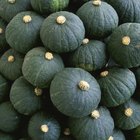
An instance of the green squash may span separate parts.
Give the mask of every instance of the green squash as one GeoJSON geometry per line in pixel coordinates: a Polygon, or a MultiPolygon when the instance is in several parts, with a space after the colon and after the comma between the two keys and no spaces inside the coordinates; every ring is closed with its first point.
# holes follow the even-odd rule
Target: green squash
{"type": "Polygon", "coordinates": [[[0,140],[16,140],[13,138],[14,137],[9,134],[5,133],[1,131],[0,132],[0,140]]]}
{"type": "Polygon", "coordinates": [[[1,104],[0,105],[0,121],[1,119],[0,124],[0,130],[4,131],[5,132],[12,132],[16,130],[19,126],[21,120],[21,116],[17,113],[10,102],[8,101],[9,102],[4,102],[1,104]]]}
{"type": "Polygon", "coordinates": [[[140,31],[140,24],[138,23],[124,23],[114,30],[114,31],[110,37],[110,39],[107,46],[109,52],[111,56],[115,61],[115,62],[124,67],[129,68],[136,67],[140,65],[140,40],[139,38],[140,34],[139,29],[140,31]]]}
{"type": "Polygon", "coordinates": [[[110,107],[114,107],[124,103],[128,100],[129,100],[132,95],[134,94],[136,87],[136,82],[135,75],[128,69],[126,69],[114,67],[100,73],[100,78],[99,76],[98,82],[100,86],[102,93],[102,101],[105,106],[110,107]]]}
{"type": "Polygon", "coordinates": [[[0,0],[0,17],[1,17],[8,22],[16,15],[21,12],[23,11],[27,11],[27,10],[31,9],[30,6],[30,0],[0,0]]]}
{"type": "Polygon", "coordinates": [[[137,127],[137,128],[133,130],[133,140],[140,140],[140,126],[137,127]]]}
{"type": "Polygon", "coordinates": [[[118,1],[112,0],[104,0],[107,2],[114,7],[114,8],[118,14],[119,18],[120,24],[130,22],[140,23],[140,16],[139,12],[140,14],[140,8],[139,10],[140,5],[140,1],[138,0],[116,0],[118,1]]]}
{"type": "Polygon", "coordinates": [[[108,109],[104,107],[100,107],[95,110],[88,116],[80,118],[70,118],[69,123],[69,125],[71,132],[76,139],[79,140],[108,140],[108,138],[112,135],[114,127],[114,122],[112,118],[108,109]]]}
{"type": "Polygon", "coordinates": [[[51,13],[64,10],[69,4],[69,0],[31,0],[31,4],[34,10],[42,14],[51,13]]]}
{"type": "Polygon", "coordinates": [[[82,45],[73,52],[71,54],[69,60],[70,58],[70,63],[75,67],[79,67],[84,69],[88,71],[91,71],[100,69],[105,66],[105,65],[107,62],[106,46],[105,45],[103,42],[95,40],[90,40],[89,42],[89,39],[85,38],[83,41],[82,45]]]}
{"type": "Polygon", "coordinates": [[[122,129],[125,130],[130,130],[135,128],[139,126],[140,124],[140,103],[139,103],[133,99],[131,99],[125,103],[121,105],[116,108],[114,108],[112,113],[115,123],[117,127],[122,129]]]}
{"type": "Polygon", "coordinates": [[[10,88],[9,82],[1,75],[0,76],[0,103],[4,101],[9,94],[10,88]]]}
{"type": "Polygon", "coordinates": [[[50,93],[51,99],[56,108],[62,113],[68,116],[73,117],[80,117],[87,116],[93,109],[97,108],[101,98],[101,93],[99,85],[94,77],[84,70],[79,68],[65,68],[65,69],[55,75],[55,76],[51,83],[50,89],[50,93]]]}
{"type": "Polygon", "coordinates": [[[34,114],[31,118],[29,122],[28,129],[29,136],[34,140],[58,140],[58,139],[60,135],[60,127],[58,122],[53,117],[42,112],[37,112],[39,113],[34,114]]]}
{"type": "Polygon", "coordinates": [[[103,2],[99,0],[94,0],[87,2],[81,6],[77,12],[77,14],[83,22],[85,27],[87,36],[88,36],[95,39],[96,38],[98,39],[105,38],[111,34],[114,29],[118,26],[118,16],[116,12],[113,7],[105,2],[103,2]]]}
{"type": "Polygon", "coordinates": [[[38,47],[31,50],[27,53],[24,60],[22,69],[24,77],[28,81],[33,85],[37,87],[42,88],[48,87],[48,86],[53,78],[55,74],[64,68],[64,66],[63,62],[61,58],[58,54],[52,53],[48,51],[44,50],[46,49],[42,47],[38,47]]]}
{"type": "Polygon", "coordinates": [[[6,41],[5,32],[7,24],[4,20],[0,18],[0,53],[1,53],[8,49],[9,47],[8,43],[6,41]]]}
{"type": "Polygon", "coordinates": [[[62,12],[57,12],[52,14],[48,17],[45,20],[41,28],[41,33],[40,31],[42,41],[46,48],[58,53],[69,52],[74,50],[80,46],[85,35],[85,29],[83,24],[79,17],[72,13],[71,12],[61,11],[62,12]]]}
{"type": "Polygon", "coordinates": [[[13,81],[20,77],[22,74],[22,66],[24,58],[25,57],[21,54],[17,52],[13,49],[10,49],[6,51],[2,56],[0,60],[0,70],[1,74],[9,80],[13,81]]]}
{"type": "Polygon", "coordinates": [[[26,115],[30,115],[37,111],[37,110],[41,109],[42,103],[42,101],[41,96],[43,91],[41,90],[43,89],[40,89],[31,85],[28,81],[26,81],[24,77],[21,77],[17,79],[13,84],[11,88],[10,95],[10,100],[16,110],[20,113],[26,115]]]}
{"type": "Polygon", "coordinates": [[[39,15],[31,11],[25,11],[27,12],[22,12],[18,14],[11,20],[6,29],[6,37],[7,41],[11,47],[15,49],[17,51],[21,53],[25,54],[31,49],[35,47],[37,47],[38,44],[40,44],[40,37],[39,32],[40,34],[40,28],[44,19],[39,15]]]}

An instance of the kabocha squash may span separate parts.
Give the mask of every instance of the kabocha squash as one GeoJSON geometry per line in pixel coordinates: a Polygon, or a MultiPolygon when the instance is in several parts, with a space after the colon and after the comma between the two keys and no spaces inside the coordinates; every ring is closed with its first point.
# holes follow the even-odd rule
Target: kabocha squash
{"type": "Polygon", "coordinates": [[[58,139],[60,135],[60,127],[58,122],[53,117],[42,112],[37,112],[39,113],[34,114],[31,118],[29,122],[28,131],[30,137],[34,140],[58,140],[58,139]]]}
{"type": "Polygon", "coordinates": [[[95,40],[90,40],[86,38],[85,38],[82,43],[82,44],[78,49],[77,47],[76,51],[72,52],[70,56],[70,61],[74,67],[79,67],[84,69],[88,71],[91,71],[101,69],[107,62],[106,46],[105,45],[103,42],[95,40]]]}
{"type": "Polygon", "coordinates": [[[40,31],[41,37],[41,38],[46,48],[47,48],[53,51],[58,53],[62,53],[72,51],[74,50],[81,45],[83,38],[84,40],[85,33],[85,29],[83,24],[79,17],[72,13],[64,11],[60,11],[62,12],[57,12],[52,14],[48,17],[45,20],[41,28],[41,33],[40,31]]]}
{"type": "Polygon", "coordinates": [[[40,35],[39,37],[40,28],[44,19],[39,15],[31,11],[25,11],[27,12],[22,12],[18,14],[11,20],[6,29],[6,37],[7,41],[11,47],[15,49],[17,51],[21,53],[25,54],[31,49],[38,46],[37,45],[40,43],[40,35]]]}
{"type": "Polygon", "coordinates": [[[17,113],[10,102],[2,102],[4,103],[0,104],[0,121],[1,119],[0,124],[0,130],[4,131],[5,132],[12,132],[16,130],[19,126],[21,120],[21,116],[17,113]]]}
{"type": "Polygon", "coordinates": [[[64,65],[62,60],[60,56],[56,54],[49,51],[46,51],[45,48],[41,47],[39,47],[31,50],[26,54],[23,65],[22,69],[24,77],[33,85],[37,87],[42,88],[48,87],[48,86],[53,78],[55,74],[64,68],[64,65]]]}
{"type": "Polygon", "coordinates": [[[77,14],[83,22],[85,26],[86,32],[86,34],[90,37],[95,39],[95,38],[99,39],[104,38],[110,35],[114,29],[118,26],[118,16],[116,12],[113,7],[105,2],[101,2],[100,0],[94,0],[87,2],[83,5],[80,8],[77,12],[77,14]]]}
{"type": "Polygon", "coordinates": [[[0,140],[14,140],[13,136],[12,136],[9,134],[3,133],[5,132],[0,131],[0,140]]]}
{"type": "Polygon", "coordinates": [[[29,115],[32,114],[38,110],[41,109],[42,102],[41,97],[43,91],[42,90],[42,89],[32,86],[28,81],[26,81],[24,77],[21,77],[17,79],[13,84],[11,88],[10,95],[10,100],[12,103],[15,109],[20,113],[25,115],[29,115]]]}
{"type": "Polygon", "coordinates": [[[85,70],[78,68],[65,68],[65,69],[58,73],[56,75],[52,81],[51,84],[50,89],[51,99],[53,103],[59,111],[68,116],[73,117],[82,117],[87,115],[90,114],[91,111],[97,107],[100,101],[101,95],[100,87],[99,86],[95,78],[87,72],[85,70]]]}
{"type": "Polygon", "coordinates": [[[116,0],[118,1],[110,0],[104,0],[107,2],[114,7],[114,8],[117,12],[119,16],[120,24],[128,22],[131,22],[140,23],[140,16],[139,12],[140,14],[140,8],[139,10],[140,4],[139,0],[116,0]]]}
{"type": "Polygon", "coordinates": [[[100,86],[102,93],[102,102],[103,102],[105,106],[110,107],[114,107],[124,103],[125,102],[130,99],[130,97],[134,94],[136,87],[136,82],[135,75],[128,69],[126,69],[114,67],[100,73],[100,79],[99,77],[98,82],[100,86]]]}
{"type": "Polygon", "coordinates": [[[10,86],[8,81],[1,75],[0,76],[0,103],[3,102],[8,95],[10,90],[10,86]]]}
{"type": "Polygon", "coordinates": [[[108,110],[108,109],[104,107],[100,107],[95,110],[93,110],[91,114],[88,116],[81,118],[70,118],[69,125],[71,132],[76,139],[79,140],[108,140],[108,138],[112,135],[114,127],[114,123],[109,111],[108,110]]]}
{"type": "Polygon", "coordinates": [[[2,75],[8,79],[13,81],[15,80],[22,75],[22,66],[24,58],[25,57],[21,54],[17,52],[13,49],[10,49],[6,51],[2,56],[0,60],[0,71],[2,75]]]}
{"type": "Polygon", "coordinates": [[[31,0],[31,4],[34,10],[42,14],[53,13],[54,12],[61,11],[67,7],[69,3],[69,0],[38,0],[40,1],[36,0],[31,0]]]}
{"type": "Polygon", "coordinates": [[[121,105],[116,108],[114,108],[112,113],[116,126],[124,130],[130,130],[135,128],[139,126],[140,124],[140,104],[136,101],[133,99],[131,99],[125,103],[121,105]]]}
{"type": "Polygon", "coordinates": [[[6,41],[5,32],[7,24],[4,20],[0,18],[0,53],[6,50],[7,50],[8,46],[9,47],[7,42],[6,41]]]}
{"type": "Polygon", "coordinates": [[[31,7],[30,4],[30,0],[0,0],[0,17],[1,17],[8,22],[16,15],[21,12],[24,11],[26,11],[32,8],[29,7],[31,7]]]}
{"type": "Polygon", "coordinates": [[[119,27],[115,29],[111,36],[107,46],[109,52],[111,56],[115,61],[117,63],[122,66],[127,68],[136,67],[140,65],[140,40],[139,38],[140,34],[139,29],[140,31],[140,24],[138,23],[125,23],[119,26],[119,27]]]}

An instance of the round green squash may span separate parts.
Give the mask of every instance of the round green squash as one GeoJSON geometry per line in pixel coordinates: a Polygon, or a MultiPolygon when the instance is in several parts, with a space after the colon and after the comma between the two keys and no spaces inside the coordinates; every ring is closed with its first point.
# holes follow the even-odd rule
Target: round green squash
{"type": "Polygon", "coordinates": [[[119,18],[119,20],[120,24],[130,22],[140,23],[140,16],[139,12],[140,14],[140,8],[139,10],[140,4],[139,0],[116,0],[118,1],[110,0],[106,0],[106,2],[107,2],[114,7],[114,8],[118,14],[119,18]]]}
{"type": "Polygon", "coordinates": [[[25,54],[31,49],[38,46],[39,43],[40,45],[40,28],[44,19],[39,15],[31,11],[25,11],[27,12],[22,12],[18,14],[11,20],[6,29],[6,39],[10,46],[16,50],[17,51],[21,53],[25,54]]]}
{"type": "Polygon", "coordinates": [[[116,12],[113,7],[105,2],[103,2],[99,0],[94,0],[87,2],[81,6],[77,12],[77,14],[83,22],[85,27],[87,36],[88,36],[95,39],[96,38],[98,39],[105,38],[111,34],[114,29],[118,26],[118,16],[116,12]]]}
{"type": "Polygon", "coordinates": [[[9,82],[1,75],[0,76],[0,103],[4,101],[9,94],[10,88],[9,82]]]}
{"type": "Polygon", "coordinates": [[[30,4],[30,0],[0,0],[0,17],[1,17],[8,22],[16,15],[21,12],[24,11],[26,11],[32,8],[29,7],[31,7],[30,4]]]}
{"type": "Polygon", "coordinates": [[[6,28],[7,24],[1,17],[0,19],[0,53],[1,53],[9,48],[9,46],[6,40],[5,33],[6,28]]]}
{"type": "Polygon", "coordinates": [[[101,93],[99,85],[94,77],[84,70],[79,68],[65,68],[65,69],[56,74],[54,78],[51,83],[50,89],[50,93],[51,99],[56,108],[62,113],[68,116],[73,117],[80,117],[87,116],[93,109],[97,108],[101,98],[101,93]]]}
{"type": "Polygon", "coordinates": [[[130,130],[135,128],[139,126],[140,124],[140,103],[139,103],[133,99],[130,99],[130,100],[123,104],[115,108],[114,108],[112,113],[115,123],[117,127],[122,129],[125,130],[130,130]]]}
{"type": "Polygon", "coordinates": [[[135,75],[128,69],[126,69],[114,67],[100,73],[100,78],[99,76],[98,82],[100,86],[102,93],[102,101],[105,106],[110,107],[114,107],[124,103],[128,100],[129,100],[132,95],[134,94],[136,87],[136,82],[135,75]]]}
{"type": "Polygon", "coordinates": [[[9,80],[13,81],[20,77],[22,74],[22,66],[24,58],[24,56],[13,49],[11,49],[7,50],[1,57],[0,62],[0,71],[3,76],[9,80]]]}
{"type": "Polygon", "coordinates": [[[105,45],[103,42],[95,40],[90,40],[86,38],[83,41],[81,46],[77,48],[74,52],[71,53],[70,58],[69,58],[72,65],[72,66],[77,67],[83,68],[84,69],[88,71],[92,71],[100,69],[105,66],[105,65],[107,62],[106,46],[105,45]]]}
{"type": "Polygon", "coordinates": [[[10,100],[16,110],[20,113],[26,115],[30,115],[37,111],[37,110],[41,109],[42,104],[42,100],[41,96],[43,91],[41,90],[43,89],[40,89],[31,85],[28,81],[26,81],[24,77],[21,77],[17,79],[13,84],[11,88],[10,95],[10,100]]]}
{"type": "Polygon", "coordinates": [[[140,65],[140,37],[139,39],[140,34],[139,29],[140,31],[140,24],[138,23],[124,23],[114,30],[114,31],[110,37],[110,39],[107,46],[109,52],[111,56],[115,61],[115,62],[124,67],[129,68],[136,67],[140,65]]]}
{"type": "Polygon", "coordinates": [[[125,137],[122,131],[118,129],[116,129],[113,131],[113,135],[109,137],[109,139],[107,140],[125,140],[125,137]]]}
{"type": "Polygon", "coordinates": [[[95,110],[93,110],[91,114],[88,116],[80,118],[70,118],[69,123],[69,125],[71,132],[76,139],[79,140],[108,140],[108,138],[112,135],[114,127],[114,122],[112,118],[108,109],[104,107],[100,107],[95,110]]]}
{"type": "Polygon", "coordinates": [[[29,122],[28,129],[28,133],[30,137],[34,140],[58,140],[58,139],[60,135],[60,126],[58,122],[53,117],[42,112],[37,112],[39,113],[34,114],[31,118],[29,122]]]}
{"type": "Polygon", "coordinates": [[[64,68],[64,66],[63,62],[61,58],[58,54],[52,53],[48,51],[44,50],[46,49],[42,47],[38,47],[31,50],[27,53],[24,60],[22,69],[24,77],[28,81],[33,85],[37,87],[42,88],[48,87],[48,86],[53,78],[55,74],[64,68]]]}
{"type": "Polygon", "coordinates": [[[14,137],[9,134],[5,133],[1,131],[0,132],[0,140],[16,140],[13,138],[14,137]]]}
{"type": "Polygon", "coordinates": [[[45,20],[41,28],[41,33],[40,31],[42,41],[46,48],[58,53],[69,52],[74,50],[81,45],[83,38],[84,40],[85,33],[85,29],[83,24],[79,17],[72,13],[71,12],[61,11],[62,12],[57,12],[52,14],[48,17],[45,20]]]}
{"type": "Polygon", "coordinates": [[[12,132],[16,130],[19,126],[21,120],[21,116],[16,112],[12,105],[9,101],[5,102],[4,101],[1,105],[0,103],[0,121],[1,119],[0,124],[0,130],[4,131],[5,132],[12,132]]]}
{"type": "Polygon", "coordinates": [[[69,4],[69,0],[31,0],[31,4],[34,10],[42,14],[50,13],[54,13],[55,12],[64,10],[69,4]]]}

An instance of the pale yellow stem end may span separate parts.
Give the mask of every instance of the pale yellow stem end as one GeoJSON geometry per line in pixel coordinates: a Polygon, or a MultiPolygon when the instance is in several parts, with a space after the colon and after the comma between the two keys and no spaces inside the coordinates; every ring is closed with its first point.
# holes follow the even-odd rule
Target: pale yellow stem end
{"type": "Polygon", "coordinates": [[[109,73],[108,71],[104,71],[100,73],[101,78],[102,77],[106,77],[109,73]]]}
{"type": "Polygon", "coordinates": [[[131,40],[129,36],[124,36],[122,39],[122,44],[128,46],[130,44],[131,40]]]}
{"type": "Polygon", "coordinates": [[[56,20],[57,23],[62,25],[63,24],[66,22],[66,18],[63,16],[58,16],[56,20]]]}
{"type": "Polygon", "coordinates": [[[46,52],[45,54],[45,58],[48,60],[52,60],[53,58],[53,54],[49,52],[46,52]]]}
{"type": "Polygon", "coordinates": [[[91,117],[95,118],[93,119],[98,119],[100,116],[100,114],[98,110],[95,110],[91,113],[91,117]]]}
{"type": "Polygon", "coordinates": [[[89,43],[89,39],[88,38],[84,38],[86,39],[83,39],[82,44],[84,45],[89,43]]]}
{"type": "Polygon", "coordinates": [[[48,126],[46,125],[41,125],[41,131],[45,133],[47,133],[49,130],[48,126]]]}
{"type": "Polygon", "coordinates": [[[26,23],[30,23],[32,20],[31,16],[30,15],[26,15],[23,17],[23,21],[26,23]]]}
{"type": "Polygon", "coordinates": [[[42,89],[41,89],[37,87],[34,89],[34,91],[37,96],[41,96],[42,94],[42,89]]]}
{"type": "Polygon", "coordinates": [[[124,113],[126,113],[124,114],[128,117],[131,117],[133,114],[133,109],[131,108],[127,108],[124,113]]]}
{"type": "Polygon", "coordinates": [[[81,80],[83,81],[80,81],[78,85],[80,89],[85,91],[89,90],[90,86],[88,82],[81,80]]]}
{"type": "Polygon", "coordinates": [[[12,55],[8,57],[8,62],[14,62],[15,59],[14,56],[12,56],[12,55]]]}

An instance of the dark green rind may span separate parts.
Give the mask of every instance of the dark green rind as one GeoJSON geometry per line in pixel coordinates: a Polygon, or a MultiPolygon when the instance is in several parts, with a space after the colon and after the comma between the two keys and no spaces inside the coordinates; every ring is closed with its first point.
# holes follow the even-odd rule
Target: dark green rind
{"type": "Polygon", "coordinates": [[[129,22],[140,23],[140,16],[139,12],[140,14],[140,8],[139,10],[140,4],[139,0],[116,0],[118,1],[110,0],[104,0],[107,2],[114,7],[114,8],[118,14],[119,16],[119,20],[120,24],[129,22]]]}
{"type": "Polygon", "coordinates": [[[42,14],[50,13],[54,13],[55,12],[64,10],[69,4],[69,0],[31,0],[31,4],[34,10],[42,14]]]}
{"type": "Polygon", "coordinates": [[[17,79],[13,84],[11,88],[10,95],[10,100],[16,110],[20,113],[26,115],[30,115],[37,111],[37,110],[41,109],[42,103],[41,97],[43,96],[38,96],[36,95],[34,89],[35,91],[35,87],[31,85],[28,81],[26,81],[24,77],[21,77],[17,79]]]}
{"type": "Polygon", "coordinates": [[[64,70],[56,74],[54,78],[51,83],[50,89],[51,99],[56,108],[62,113],[68,116],[73,117],[80,117],[87,116],[93,109],[97,108],[101,98],[101,93],[100,88],[95,78],[89,74],[89,73],[82,69],[78,68],[65,68],[64,70]],[[85,91],[82,91],[78,86],[78,85],[81,80],[83,80],[89,83],[90,87],[89,90],[85,91]]]}
{"type": "Polygon", "coordinates": [[[0,0],[0,17],[1,17],[8,22],[15,16],[19,13],[23,11],[26,11],[31,9],[30,2],[30,0],[16,0],[16,3],[12,4],[8,3],[8,0],[0,0]]]}
{"type": "Polygon", "coordinates": [[[140,24],[138,23],[126,23],[119,26],[119,27],[115,29],[111,36],[107,47],[109,52],[111,56],[115,61],[115,62],[124,67],[129,68],[136,67],[140,65],[140,36],[140,24]],[[125,36],[129,36],[131,40],[130,44],[127,46],[123,45],[122,42],[122,38],[125,36]]]}
{"type": "Polygon", "coordinates": [[[93,2],[94,1],[90,1],[81,6],[77,12],[77,14],[83,22],[86,30],[86,34],[90,37],[96,39],[94,38],[100,39],[105,38],[111,34],[114,29],[118,26],[118,16],[116,12],[113,7],[105,2],[102,2],[100,6],[96,6],[92,4],[93,2]]]}
{"type": "Polygon", "coordinates": [[[110,113],[107,108],[103,107],[101,107],[96,110],[98,110],[100,114],[100,118],[96,119],[92,118],[91,116],[87,116],[82,118],[70,118],[69,125],[71,132],[76,139],[79,140],[106,140],[112,135],[114,127],[114,122],[110,114],[110,113]]]}
{"type": "Polygon", "coordinates": [[[16,140],[13,138],[14,137],[9,134],[3,133],[5,132],[0,132],[0,140],[16,140]]]}
{"type": "Polygon", "coordinates": [[[34,140],[58,140],[58,139],[60,135],[60,128],[59,124],[52,116],[44,114],[43,112],[39,112],[37,113],[31,117],[30,122],[29,120],[28,130],[29,136],[34,140]],[[46,124],[48,126],[49,130],[47,133],[42,132],[40,129],[41,125],[43,125],[46,124]]]}
{"type": "Polygon", "coordinates": [[[140,140],[140,126],[137,127],[137,128],[133,130],[133,136],[134,140],[140,140]]]}
{"type": "Polygon", "coordinates": [[[52,14],[48,17],[45,20],[41,28],[40,34],[41,36],[42,41],[46,48],[47,48],[53,51],[58,53],[69,52],[74,50],[80,46],[85,35],[85,29],[83,24],[79,17],[72,13],[71,12],[61,11],[62,12],[57,12],[52,14]],[[63,16],[66,18],[66,22],[65,23],[61,25],[56,22],[56,20],[58,16],[63,16]]]}
{"type": "Polygon", "coordinates": [[[7,42],[6,41],[5,32],[7,24],[1,17],[0,19],[0,27],[3,31],[4,32],[0,33],[0,53],[2,53],[9,48],[9,46],[7,42]]]}
{"type": "Polygon", "coordinates": [[[21,122],[21,118],[20,116],[15,110],[10,102],[2,102],[4,103],[0,104],[0,121],[1,119],[0,124],[0,130],[1,130],[5,132],[12,132],[16,130],[19,126],[20,120],[21,122]]]}
{"type": "Polygon", "coordinates": [[[6,51],[2,56],[0,60],[0,71],[3,76],[9,80],[13,81],[20,77],[22,74],[22,69],[21,71],[24,58],[24,55],[21,54],[17,52],[13,49],[10,49],[6,51]],[[11,56],[11,55],[15,57],[15,61],[13,62],[8,62],[8,57],[11,56]]]}
{"type": "Polygon", "coordinates": [[[72,66],[77,67],[83,68],[84,69],[88,71],[92,71],[100,69],[105,66],[105,65],[107,62],[106,46],[105,45],[103,42],[95,40],[89,40],[91,41],[87,44],[83,44],[73,52],[71,54],[69,60],[71,62],[72,66]]]}
{"type": "Polygon", "coordinates": [[[112,68],[108,69],[109,74],[105,77],[101,77],[98,80],[98,82],[100,86],[102,93],[102,100],[101,100],[105,106],[110,107],[114,107],[124,103],[128,100],[129,100],[132,95],[134,94],[136,87],[136,82],[135,75],[128,69],[126,69],[114,67],[115,68],[112,68]]]}
{"type": "Polygon", "coordinates": [[[39,48],[35,48],[28,52],[25,57],[22,69],[24,77],[28,81],[33,85],[42,88],[48,87],[48,86],[53,78],[55,74],[64,68],[64,66],[63,62],[61,58],[58,54],[53,53],[53,57],[55,57],[51,60],[47,60],[45,57],[45,53],[48,52],[42,47],[37,47],[39,48]]]}
{"type": "Polygon", "coordinates": [[[126,140],[126,139],[122,131],[118,129],[115,129],[113,132],[113,140],[126,140]]]}
{"type": "Polygon", "coordinates": [[[21,53],[25,54],[30,50],[33,48],[38,46],[39,43],[40,45],[40,28],[44,19],[44,18],[37,14],[31,11],[25,11],[27,12],[22,12],[18,14],[11,20],[6,29],[6,38],[9,45],[17,51],[21,53]],[[23,18],[26,15],[30,15],[32,19],[30,23],[24,23],[23,18]]]}
{"type": "Polygon", "coordinates": [[[113,113],[112,113],[115,123],[117,127],[122,129],[123,130],[130,130],[135,128],[139,126],[140,124],[140,104],[136,101],[133,99],[131,99],[125,103],[121,105],[116,108],[113,109],[113,113]],[[127,117],[124,113],[125,109],[126,109],[129,108],[133,109],[133,115],[131,117],[127,117]]]}

